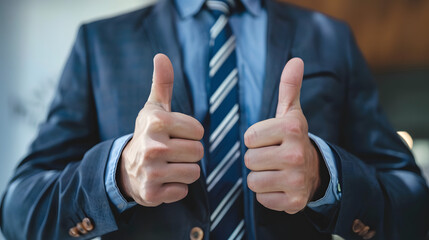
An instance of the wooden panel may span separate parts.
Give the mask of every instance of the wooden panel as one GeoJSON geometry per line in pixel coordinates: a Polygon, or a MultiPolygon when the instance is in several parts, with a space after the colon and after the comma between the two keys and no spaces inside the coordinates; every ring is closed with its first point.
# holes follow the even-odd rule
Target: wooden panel
{"type": "Polygon", "coordinates": [[[425,0],[282,0],[294,4],[313,9],[343,20],[349,23],[355,34],[357,41],[365,56],[372,68],[378,70],[382,69],[420,67],[429,67],[429,1],[425,0]]]}

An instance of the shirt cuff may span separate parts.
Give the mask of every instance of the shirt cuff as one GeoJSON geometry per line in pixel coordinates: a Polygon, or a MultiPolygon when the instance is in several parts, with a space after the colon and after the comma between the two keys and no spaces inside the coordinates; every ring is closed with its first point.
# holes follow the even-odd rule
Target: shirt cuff
{"type": "Polygon", "coordinates": [[[330,176],[330,180],[326,191],[324,195],[321,199],[308,203],[307,206],[313,210],[317,212],[321,213],[325,212],[327,207],[334,205],[340,201],[341,197],[341,188],[339,183],[337,165],[337,159],[332,150],[325,141],[318,137],[310,133],[309,134],[310,139],[316,144],[317,148],[318,147],[326,165],[330,176]]]}
{"type": "Polygon", "coordinates": [[[129,202],[124,198],[119,189],[117,185],[116,178],[116,173],[119,159],[124,148],[129,141],[132,137],[132,133],[119,138],[115,140],[110,151],[106,169],[105,176],[105,186],[108,197],[110,201],[120,213],[121,213],[130,208],[136,205],[136,202],[129,202]]]}

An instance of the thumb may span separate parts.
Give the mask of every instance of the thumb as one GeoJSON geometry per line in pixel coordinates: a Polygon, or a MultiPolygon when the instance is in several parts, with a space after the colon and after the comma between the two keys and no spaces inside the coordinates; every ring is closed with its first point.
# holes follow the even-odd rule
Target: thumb
{"type": "Polygon", "coordinates": [[[300,101],[300,93],[302,82],[304,70],[304,62],[299,58],[294,58],[289,60],[284,69],[282,73],[279,88],[279,96],[277,108],[276,117],[283,117],[288,111],[296,109],[301,110],[300,101]]]}
{"type": "Polygon", "coordinates": [[[154,64],[154,68],[151,91],[148,100],[148,102],[159,105],[167,111],[171,111],[171,103],[173,88],[174,78],[174,74],[173,67],[171,62],[167,56],[163,54],[157,54],[153,60],[154,64]]]}

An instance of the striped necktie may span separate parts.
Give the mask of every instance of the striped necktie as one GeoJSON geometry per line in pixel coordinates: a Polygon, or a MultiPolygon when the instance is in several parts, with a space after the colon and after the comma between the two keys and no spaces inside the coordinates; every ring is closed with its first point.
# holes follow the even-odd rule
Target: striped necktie
{"type": "Polygon", "coordinates": [[[235,38],[228,23],[228,18],[235,5],[234,0],[206,0],[206,6],[214,17],[215,22],[210,31],[209,75],[207,84],[209,100],[209,117],[210,121],[208,142],[209,150],[209,156],[207,176],[206,180],[210,207],[211,218],[210,237],[214,239],[242,239],[245,233],[244,222],[243,197],[241,166],[241,159],[239,129],[239,115],[238,76],[235,38]]]}

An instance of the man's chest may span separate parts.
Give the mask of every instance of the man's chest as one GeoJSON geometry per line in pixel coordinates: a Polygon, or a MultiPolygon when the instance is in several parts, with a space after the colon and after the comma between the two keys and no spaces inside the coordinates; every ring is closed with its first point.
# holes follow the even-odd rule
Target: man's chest
{"type": "MultiPolygon", "coordinates": [[[[136,117],[148,98],[152,81],[152,62],[151,55],[147,53],[126,58],[116,58],[109,61],[104,61],[93,74],[93,91],[100,136],[103,140],[117,137],[133,132],[136,117]]],[[[304,77],[301,93],[301,104],[309,125],[310,132],[323,138],[330,142],[337,142],[339,138],[339,126],[342,122],[342,114],[345,103],[345,92],[343,83],[330,74],[318,71],[304,77]]],[[[175,75],[179,75],[184,81],[176,81],[173,92],[172,110],[194,115],[197,101],[206,101],[206,99],[192,99],[191,93],[192,89],[185,73],[175,69],[175,75]]],[[[261,98],[260,102],[277,102],[277,91],[269,100],[261,98]]],[[[269,108],[274,110],[275,106],[261,104],[260,109],[269,108]]],[[[263,120],[261,115],[259,120],[263,120]]],[[[246,114],[245,110],[242,114],[246,114]]]]}

